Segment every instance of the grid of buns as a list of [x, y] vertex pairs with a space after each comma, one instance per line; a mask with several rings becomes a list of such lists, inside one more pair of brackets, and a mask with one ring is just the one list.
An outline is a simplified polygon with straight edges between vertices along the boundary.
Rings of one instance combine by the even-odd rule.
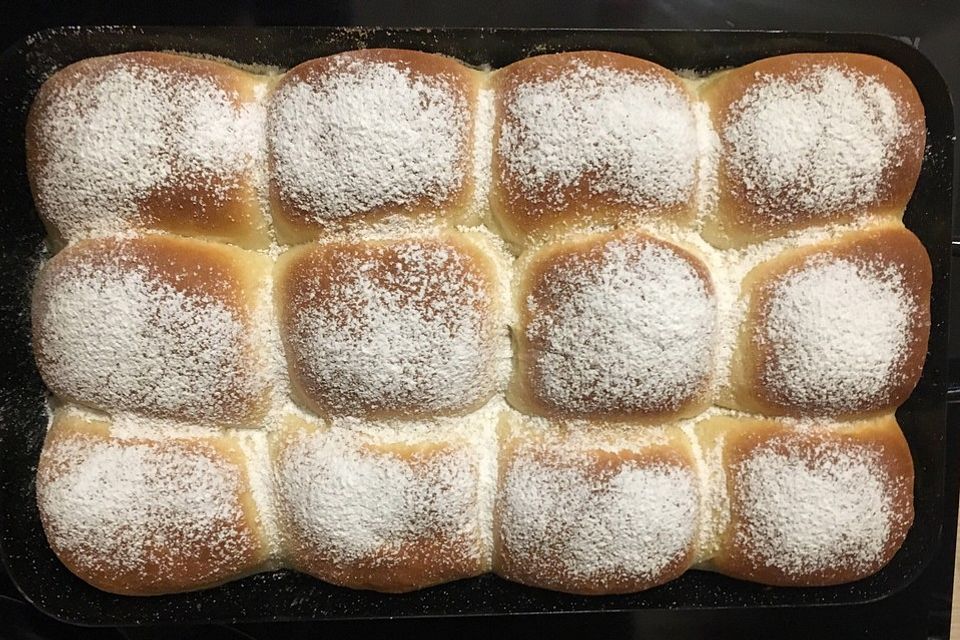
[[925, 139], [922, 104], [904, 73], [884, 60], [857, 54], [789, 54], [703, 77], [681, 76], [645, 60], [612, 53], [580, 52], [532, 57], [496, 70], [478, 70], [437, 54], [384, 49], [345, 52], [272, 73], [184, 55], [139, 52], [81, 61], [56, 73], [41, 88], [27, 121], [28, 170], [37, 206], [56, 250], [38, 275], [32, 309], [35, 357], [52, 397], [51, 422], [37, 472], [38, 503], [50, 546], [72, 572], [101, 590], [142, 596], [203, 588], [285, 566], [338, 585], [398, 593], [492, 571], [524, 584], [583, 595], [647, 590], [696, 567], [771, 585], [810, 586], [849, 582], [879, 571], [896, 553], [913, 521], [913, 460], [893, 414], [920, 378], [929, 330], [930, 263], [924, 248], [900, 220], [919, 173]]

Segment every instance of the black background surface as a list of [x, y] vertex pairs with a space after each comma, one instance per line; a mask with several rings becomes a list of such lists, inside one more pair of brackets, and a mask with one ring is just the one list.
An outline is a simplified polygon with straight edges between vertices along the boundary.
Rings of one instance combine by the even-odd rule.
[[[875, 32], [905, 36], [937, 65], [955, 96], [960, 94], [960, 1], [933, 2], [875, 0], [871, 2], [698, 0], [690, 2], [603, 0], [568, 4], [553, 0], [516, 0], [509, 2], [329, 2], [314, 0], [299, 5], [245, 0], [222, 5], [212, 2], [38, 2], [1, 0], [0, 5], [0, 50], [42, 27], [70, 24], [378, 25], [399, 26], [500, 26], [824, 30]], [[687, 612], [641, 612], [629, 614], [527, 616], [529, 617], [270, 625], [112, 630], [70, 628], [46, 619], [20, 600], [14, 588], [0, 574], [0, 638], [301, 638], [323, 636], [337, 638], [454, 636], [468, 638], [518, 637], [539, 634], [560, 638], [736, 638], [758, 636], [788, 638], [918, 638], [947, 637], [955, 536], [958, 455], [957, 426], [960, 421], [960, 407], [951, 407], [949, 417], [946, 522], [940, 553], [925, 574], [908, 589], [878, 603], [848, 607]], [[960, 355], [959, 322], [952, 323], [950, 356]], [[952, 296], [952, 318], [960, 318], [960, 295]]]

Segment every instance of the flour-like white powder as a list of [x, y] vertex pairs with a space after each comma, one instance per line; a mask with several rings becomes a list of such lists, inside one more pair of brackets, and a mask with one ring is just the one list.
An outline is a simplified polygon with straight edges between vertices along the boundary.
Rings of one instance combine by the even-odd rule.
[[524, 80], [506, 97], [496, 147], [508, 181], [517, 181], [525, 197], [535, 201], [542, 199], [543, 208], [567, 205], [565, 189], [586, 185], [590, 194], [601, 194], [625, 206], [643, 209], [674, 206], [688, 201], [695, 188], [698, 156], [696, 123], [691, 103], [681, 87], [653, 74], [590, 65], [575, 60], [557, 78]]
[[539, 562], [556, 563], [563, 577], [575, 580], [635, 579], [656, 580], [664, 569], [690, 551], [697, 532], [699, 512], [698, 482], [692, 469], [663, 463], [641, 464], [626, 460], [609, 474], [599, 474], [588, 466], [592, 459], [587, 449], [565, 450], [561, 447], [543, 448], [531, 444], [508, 463], [500, 497], [500, 537], [514, 564], [536, 566]]
[[496, 283], [488, 282], [470, 256], [447, 242], [406, 240], [351, 253], [327, 254], [338, 270], [321, 290], [309, 282], [296, 284], [301, 292], [290, 302], [291, 328], [288, 339], [306, 394], [333, 413], [350, 414], [381, 411], [419, 414], [455, 411], [475, 404], [492, 394], [498, 383], [497, 354], [501, 342], [493, 314], [492, 293]]
[[445, 548], [461, 549], [465, 561], [472, 553], [478, 557], [484, 553], [483, 535], [478, 514], [480, 459], [472, 449], [436, 440], [432, 452], [430, 437], [424, 438], [419, 449], [403, 457], [395, 450], [377, 449], [390, 441], [335, 425], [332, 429], [294, 434], [274, 463], [279, 501], [297, 534], [313, 547], [344, 562], [394, 562], [403, 545], [425, 539], [438, 542]]
[[892, 523], [901, 515], [893, 510], [894, 489], [876, 451], [862, 445], [824, 441], [810, 451], [803, 453], [771, 447], [762, 448], [752, 454], [731, 471], [737, 497], [743, 509], [733, 543], [750, 554], [790, 575], [802, 575], [841, 566], [860, 571], [876, 565], [885, 549], [890, 535]]
[[750, 204], [766, 217], [776, 221], [789, 221], [797, 217], [824, 216], [868, 206], [883, 195], [888, 186], [883, 181], [884, 172], [899, 162], [898, 150], [909, 130], [896, 99], [889, 89], [878, 80], [840, 66], [815, 66], [799, 77], [761, 76], [731, 108], [726, 122], [722, 124], [720, 135], [726, 145], [730, 171], [743, 186]]
[[495, 113], [495, 92], [490, 89], [482, 89], [478, 94], [474, 126], [473, 149], [474, 193], [471, 207], [481, 220], [489, 217], [488, 205], [492, 178], [493, 132]]
[[[60, 395], [109, 411], [136, 411], [150, 416], [186, 419], [222, 426], [241, 421], [254, 409], [267, 384], [252, 353], [244, 318], [234, 309], [210, 294], [187, 293], [149, 273], [147, 267], [136, 268], [114, 261], [89, 260], [80, 254], [44, 276], [34, 301], [34, 333], [41, 371], [49, 387]], [[117, 258], [124, 252], [121, 245]]]
[[254, 105], [238, 106], [238, 97], [209, 78], [164, 67], [148, 66], [135, 61], [125, 60], [57, 85], [45, 96], [34, 119], [34, 134], [42, 161], [33, 168], [38, 209], [54, 224], [66, 240], [103, 236], [142, 226], [139, 205], [144, 199], [156, 194], [184, 189], [202, 190], [213, 203], [225, 199], [251, 169], [262, 132], [262, 118]]
[[898, 368], [907, 354], [912, 319], [916, 306], [896, 265], [815, 255], [801, 267], [793, 270], [773, 283], [767, 317], [755, 335], [759, 343], [768, 343], [772, 356], [763, 373], [765, 383], [782, 402], [827, 413], [849, 413], [882, 403], [884, 395], [902, 374]]
[[94, 571], [109, 573], [143, 572], [145, 581], [162, 579], [166, 573], [178, 570], [164, 561], [179, 554], [204, 553], [208, 561], [197, 567], [197, 582], [235, 572], [240, 558], [255, 551], [256, 540], [241, 526], [246, 518], [239, 493], [244, 490], [242, 473], [208, 445], [196, 440], [145, 442], [72, 436], [60, 439], [43, 451], [37, 486], [39, 507], [44, 515], [47, 534], [54, 548], [71, 554], [78, 562]]
[[628, 237], [610, 239], [594, 249], [571, 255], [569, 260], [548, 267], [525, 301], [530, 320], [525, 330], [532, 351], [534, 383], [544, 402], [568, 415], [610, 412], [650, 412], [676, 409], [700, 392], [711, 378], [715, 343], [716, 305], [711, 285], [687, 257], [671, 245], [648, 239]]
[[272, 179], [281, 198], [308, 214], [312, 221], [319, 223], [360, 215], [385, 207], [403, 208], [424, 200], [439, 208], [462, 189], [470, 162], [467, 130], [471, 119], [467, 93], [452, 76], [423, 74], [390, 62], [352, 59], [348, 56], [339, 59], [323, 74], [316, 73], [281, 84], [268, 105], [268, 140], [272, 163]]

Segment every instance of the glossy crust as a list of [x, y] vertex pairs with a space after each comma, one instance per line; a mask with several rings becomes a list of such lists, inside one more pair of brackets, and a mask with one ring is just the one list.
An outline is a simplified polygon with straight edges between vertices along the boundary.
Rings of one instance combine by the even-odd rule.
[[[319, 415], [358, 415], [381, 418], [464, 414], [484, 404], [496, 390], [495, 358], [501, 331], [500, 287], [495, 264], [479, 246], [461, 234], [445, 233], [437, 237], [384, 240], [331, 242], [297, 247], [282, 255], [275, 268], [275, 302], [295, 400]], [[368, 356], [373, 344], [389, 351], [389, 361], [372, 362]], [[382, 333], [392, 323], [391, 335]], [[341, 349], [329, 346], [334, 339]], [[437, 356], [448, 352], [449, 360]], [[436, 348], [436, 354], [424, 352]]]
[[[574, 237], [564, 242], [552, 243], [535, 252], [522, 256], [517, 265], [514, 288], [519, 318], [513, 334], [515, 361], [514, 371], [507, 394], [508, 401], [522, 412], [549, 417], [615, 421], [636, 420], [658, 422], [674, 417], [696, 415], [710, 404], [709, 386], [713, 376], [711, 358], [705, 358], [699, 371], [690, 371], [691, 383], [676, 391], [654, 388], [654, 376], [646, 377], [650, 387], [645, 397], [626, 391], [615, 401], [606, 400], [627, 376], [645, 388], [640, 371], [647, 363], [623, 358], [624, 351], [640, 341], [656, 343], [656, 327], [673, 324], [668, 315], [656, 318], [621, 317], [616, 315], [636, 301], [620, 297], [653, 298], [659, 285], [639, 283], [613, 287], [601, 295], [609, 295], [608, 301], [598, 298], [595, 304], [578, 305], [600, 311], [590, 320], [597, 324], [581, 338], [590, 340], [601, 333], [623, 331], [616, 336], [622, 349], [606, 350], [607, 341], [600, 341], [594, 353], [581, 353], [578, 361], [568, 358], [570, 366], [553, 366], [550, 374], [544, 370], [546, 361], [565, 351], [542, 333], [531, 329], [535, 325], [562, 329], [575, 321], [560, 311], [580, 291], [578, 282], [585, 272], [603, 268], [611, 264], [621, 247], [626, 247], [627, 257], [616, 273], [645, 269], [645, 254], [636, 254], [650, 247], [665, 251], [690, 272], [706, 294], [704, 313], [712, 315], [714, 288], [708, 268], [692, 249], [672, 244], [641, 232], [616, 232]], [[581, 375], [598, 375], [599, 379], [583, 386], [578, 381]], [[561, 385], [562, 398], [548, 388], [548, 383]], [[712, 345], [711, 335], [687, 336], [700, 339]], [[595, 284], [598, 289], [611, 278], [601, 278]], [[657, 360], [656, 367], [676, 366]], [[561, 374], [564, 382], [548, 378]], [[672, 314], [674, 309], [662, 308], [664, 314]], [[604, 309], [610, 309], [609, 317], [604, 317]]]
[[[586, 429], [532, 426], [515, 416], [500, 431], [498, 496], [494, 513], [494, 571], [504, 578], [530, 586], [583, 595], [630, 593], [645, 590], [678, 577], [691, 566], [695, 557], [699, 522], [699, 482], [690, 442], [677, 428], [590, 426]], [[638, 489], [630, 490], [630, 473], [666, 474], [670, 473], [668, 495], [657, 494], [664, 488], [651, 489], [652, 482], [641, 482]], [[603, 509], [588, 511], [584, 505], [574, 506], [563, 498], [572, 494], [611, 500]], [[657, 507], [687, 502], [688, 511], [660, 520]], [[612, 536], [622, 544], [612, 544], [603, 536]], [[667, 550], [662, 557], [656, 553]]]
[[[913, 521], [913, 464], [908, 446], [893, 416], [889, 415], [867, 421], [844, 423], [828, 423], [806, 430], [764, 419], [717, 419], [701, 426], [700, 439], [713, 438], [719, 443], [729, 499], [730, 517], [717, 554], [707, 566], [732, 577], [777, 586], [824, 586], [852, 582], [876, 573], [888, 563], [902, 544]], [[744, 465], [763, 455], [781, 456], [797, 469], [807, 469], [802, 475], [793, 476], [792, 484], [778, 484], [778, 492], [789, 486], [789, 493], [781, 496], [784, 510], [796, 510], [792, 524], [798, 525], [796, 514], [806, 513], [808, 519], [818, 500], [836, 501], [837, 495], [817, 494], [837, 478], [843, 478], [844, 470], [829, 467], [836, 456], [848, 456], [854, 465], [865, 465], [870, 476], [856, 479], [879, 483], [880, 513], [865, 511], [868, 518], [877, 517], [886, 521], [882, 534], [865, 534], [865, 544], [871, 545], [871, 551], [864, 557], [857, 545], [861, 531], [836, 532], [837, 522], [816, 520], [803, 523], [800, 530], [782, 527], [776, 539], [756, 534], [763, 528], [757, 524], [767, 519], [791, 521], [791, 516], [758, 510], [756, 499], [745, 480]], [[834, 546], [823, 550], [822, 557], [805, 557], [805, 549], [811, 544], [822, 544], [827, 538]], [[841, 490], [858, 491], [856, 486], [840, 484]], [[822, 507], [828, 515], [832, 506], [826, 504]], [[855, 530], [863, 523], [849, 523]], [[767, 478], [767, 485], [776, 480], [772, 476]], [[818, 480], [808, 481], [810, 473]]]
[[[277, 170], [279, 150], [275, 133], [268, 132], [268, 165], [273, 222], [279, 238], [286, 243], [293, 244], [320, 239], [331, 231], [358, 228], [376, 223], [386, 218], [403, 220], [407, 226], [414, 227], [436, 222], [453, 224], [466, 221], [468, 206], [474, 190], [472, 171], [472, 146], [477, 94], [485, 76], [448, 57], [416, 51], [384, 48], [350, 51], [305, 62], [286, 72], [273, 90], [268, 107], [268, 121], [278, 121], [279, 98], [285, 90], [299, 84], [316, 89], [353, 65], [361, 67], [384, 64], [409, 73], [412, 79], [427, 86], [440, 87], [456, 102], [465, 108], [465, 124], [450, 143], [456, 146], [455, 172], [457, 184], [445, 197], [438, 199], [425, 192], [416, 196], [393, 197], [388, 193], [371, 195], [382, 199], [384, 203], [352, 212], [334, 211], [332, 216], [314, 210], [296, 199], [284, 184]], [[359, 146], [373, 144], [363, 136], [382, 136], [375, 121], [364, 125], [354, 132]], [[389, 158], [376, 157], [368, 160], [385, 171], [390, 172]], [[328, 192], [321, 196], [325, 201], [336, 195]], [[422, 154], [429, 154], [436, 151], [425, 147]], [[389, 118], [390, 113], [382, 113], [380, 117]], [[426, 108], [421, 104], [411, 108]]]
[[[423, 435], [377, 436], [376, 426], [368, 423], [365, 431], [356, 432], [338, 425], [331, 427], [289, 416], [281, 430], [271, 435], [271, 447], [277, 490], [277, 503], [286, 565], [327, 582], [351, 588], [400, 593], [489, 572], [489, 554], [481, 528], [479, 464], [478, 452], [457, 435], [434, 433]], [[325, 499], [318, 491], [331, 490], [338, 488], [338, 499], [357, 503], [337, 504], [334, 516], [312, 501]]]
[[[924, 153], [926, 132], [923, 105], [915, 88], [905, 73], [893, 64], [873, 56], [848, 53], [811, 53], [770, 57], [711, 77], [700, 91], [701, 96], [710, 106], [712, 120], [720, 139], [718, 187], [719, 200], [715, 210], [706, 220], [704, 235], [712, 243], [720, 247], [738, 246], [816, 225], [844, 223], [855, 217], [864, 217], [900, 219], [916, 185]], [[888, 90], [893, 97], [904, 126], [898, 138], [893, 142], [890, 159], [875, 182], [876, 194], [867, 201], [855, 202], [848, 198], [846, 203], [824, 209], [804, 208], [786, 192], [751, 191], [749, 184], [755, 183], [755, 176], [740, 174], [731, 161], [732, 148], [724, 136], [725, 129], [736, 114], [735, 106], [750, 90], [775, 78], [793, 84], [810, 75], [812, 69], [823, 67], [841, 69], [859, 74], [875, 81]], [[787, 219], [773, 219], [764, 209], [770, 206], [791, 213]], [[803, 131], [790, 134], [803, 138]], [[796, 188], [803, 190], [802, 182], [796, 182]], [[851, 140], [851, 150], [858, 141]]]
[[[269, 261], [261, 255], [227, 245], [171, 236], [150, 235], [130, 238], [107, 238], [76, 242], [57, 254], [44, 265], [34, 287], [31, 312], [34, 354], [45, 383], [58, 397], [106, 411], [132, 411], [155, 417], [237, 426], [252, 426], [265, 414], [271, 390], [265, 378], [262, 348], [254, 328], [259, 321], [254, 317], [261, 304], [258, 293], [269, 273]], [[179, 373], [171, 368], [185, 363], [197, 366], [197, 372], [206, 372], [209, 385], [199, 389], [200, 379], [190, 386], [192, 401], [167, 403], [167, 385], [161, 383], [166, 375]], [[210, 335], [198, 315], [191, 319], [181, 312], [186, 304], [199, 312], [216, 304], [239, 331], [230, 337]], [[170, 354], [168, 361], [152, 361], [156, 369], [122, 377], [117, 370], [128, 361], [158, 353]], [[116, 301], [118, 282], [125, 277], [141, 277], [146, 284], [142, 297]], [[85, 336], [61, 334], [65, 326], [75, 331], [106, 308], [115, 314], [101, 323], [90, 323]], [[148, 324], [170, 330], [152, 336], [134, 324], [124, 325], [143, 314]], [[219, 346], [226, 359], [220, 370], [209, 370], [213, 346]], [[69, 282], [94, 290], [86, 297], [76, 298]], [[92, 357], [88, 345], [103, 345], [100, 356]], [[97, 369], [83, 370], [84, 363], [95, 362]], [[97, 309], [85, 310], [82, 305], [100, 305]]]
[[[44, 83], [31, 106], [26, 131], [27, 169], [35, 202], [51, 236], [60, 244], [81, 238], [63, 236], [57, 216], [44, 205], [48, 196], [37, 179], [51, 155], [57, 152], [61, 141], [50, 137], [49, 113], [64, 92], [82, 82], [97, 82], [106, 73], [119, 69], [143, 68], [157, 71], [173, 85], [195, 78], [210, 82], [225, 92], [238, 112], [254, 103], [266, 79], [216, 61], [159, 52], [133, 52], [82, 60], [60, 70]], [[222, 176], [206, 171], [171, 176], [137, 198], [135, 218], [126, 225], [135, 230], [158, 229], [256, 248], [266, 246], [269, 241], [266, 216], [262, 215], [251, 162], [238, 175]], [[173, 108], [155, 125], [175, 129], [182, 126]], [[197, 135], [211, 135], [204, 128]], [[97, 105], [103, 109], [110, 109], [112, 105]], [[60, 183], [57, 188], [69, 187]]]
[[[748, 302], [731, 368], [729, 385], [721, 390], [719, 402], [725, 406], [755, 413], [790, 416], [829, 415], [839, 418], [853, 418], [881, 414], [897, 407], [907, 399], [919, 380], [925, 359], [930, 327], [930, 292], [932, 280], [931, 264], [925, 248], [911, 232], [898, 225], [848, 233], [834, 241], [787, 251], [753, 269], [742, 282], [742, 295]], [[914, 305], [908, 313], [904, 352], [887, 374], [881, 390], [877, 393], [834, 403], [822, 398], [818, 400], [804, 399], [785, 382], [780, 372], [775, 342], [770, 337], [769, 314], [776, 295], [776, 287], [786, 276], [800, 272], [824, 260], [844, 260], [856, 263], [865, 262], [896, 269], [902, 279], [902, 292]], [[851, 365], [850, 373], [843, 379], [853, 384], [855, 372]]]
[[[45, 441], [37, 471], [37, 500], [42, 522], [52, 549], [70, 571], [96, 588], [115, 594], [144, 596], [205, 589], [270, 568], [269, 546], [250, 492], [244, 452], [225, 436], [197, 436], [159, 440], [113, 436], [110, 421], [79, 416], [59, 408]], [[215, 510], [178, 512], [185, 502], [174, 499], [209, 484], [211, 473], [221, 480], [226, 492], [213, 497], [195, 496], [197, 504], [216, 503]], [[108, 450], [126, 465], [136, 465], [135, 459], [152, 461], [145, 472], [157, 476], [141, 478], [136, 485], [127, 485], [137, 472], [106, 467], [97, 458]], [[106, 512], [93, 517], [81, 516], [82, 528], [72, 528], [78, 516], [65, 510], [85, 511], [90, 509]], [[99, 496], [104, 493], [115, 498], [107, 506]], [[146, 523], [136, 521], [131, 513], [150, 518]], [[90, 495], [77, 495], [78, 487], [91, 491]]]
[[[523, 86], [574, 76], [578, 66], [636, 74], [662, 82], [676, 90], [692, 110], [692, 98], [681, 79], [669, 70], [649, 61], [616, 53], [597, 51], [574, 52], [536, 56], [516, 62], [494, 72], [489, 82], [496, 94], [496, 118], [494, 132], [490, 207], [504, 236], [513, 243], [522, 245], [534, 240], [554, 237], [569, 231], [600, 224], [628, 226], [639, 220], [653, 218], [686, 221], [693, 216], [694, 187], [690, 186], [685, 197], [681, 201], [665, 206], [657, 204], [649, 194], [641, 194], [641, 202], [631, 203], [625, 199], [632, 195], [616, 188], [599, 188], [598, 172], [591, 170], [581, 172], [574, 184], [566, 185], [557, 184], [555, 179], [539, 188], [526, 188], [519, 175], [510, 168], [504, 157], [501, 142], [503, 128], [507, 125], [518, 126], [517, 117], [510, 115], [510, 106]], [[555, 126], [562, 128], [571, 124], [558, 121]]]

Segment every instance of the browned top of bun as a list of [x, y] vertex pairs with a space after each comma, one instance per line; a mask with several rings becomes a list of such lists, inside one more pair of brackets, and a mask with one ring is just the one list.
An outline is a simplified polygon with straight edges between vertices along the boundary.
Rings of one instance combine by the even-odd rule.
[[820, 53], [783, 55], [766, 59], [717, 75], [704, 90], [720, 140], [719, 183], [721, 225], [725, 233], [745, 238], [763, 237], [814, 224], [841, 221], [867, 214], [901, 214], [914, 188], [921, 165], [925, 143], [924, 109], [916, 89], [903, 71], [884, 59], [860, 54]]
[[669, 70], [645, 60], [608, 52], [585, 51], [537, 56], [516, 62], [494, 73], [491, 83], [497, 92], [497, 120], [494, 131], [493, 188], [491, 205], [505, 231], [516, 239], [536, 237], [593, 222], [627, 223], [648, 216], [673, 217], [688, 211], [695, 188], [697, 163], [696, 129], [690, 95], [681, 80]]
[[302, 401], [321, 415], [340, 414], [376, 416], [417, 415], [461, 413], [479, 406], [492, 394], [496, 383], [493, 369], [497, 332], [496, 309], [498, 292], [490, 259], [475, 246], [451, 235], [437, 238], [355, 242], [336, 242], [297, 248], [284, 255], [278, 266], [278, 308], [292, 379]]

